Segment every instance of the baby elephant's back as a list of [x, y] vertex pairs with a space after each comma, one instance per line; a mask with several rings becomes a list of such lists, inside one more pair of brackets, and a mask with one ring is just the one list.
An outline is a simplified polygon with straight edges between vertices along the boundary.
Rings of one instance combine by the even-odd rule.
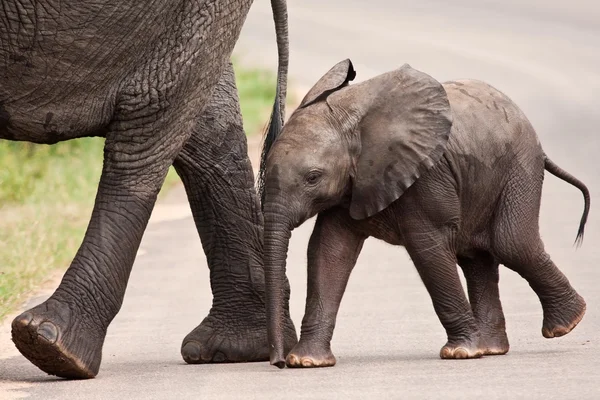
[[505, 163], [511, 164], [516, 162], [525, 168], [531, 168], [538, 164], [543, 154], [538, 138], [531, 124], [524, 114], [514, 102], [501, 92], [493, 87], [483, 82], [475, 80], [460, 80], [443, 83], [449, 99], [453, 116], [453, 124], [447, 150], [458, 157], [466, 157], [472, 162], [492, 168], [496, 168]]
[[445, 158], [453, 171], [453, 177], [463, 209], [463, 228], [471, 232], [483, 231], [488, 227], [494, 212], [493, 205], [497, 205], [505, 190], [517, 187], [526, 187], [537, 192], [541, 189], [544, 171], [544, 155], [534, 129], [523, 113], [507, 96], [483, 82], [469, 80], [444, 83], [449, 98], [453, 116], [453, 124], [445, 154]]

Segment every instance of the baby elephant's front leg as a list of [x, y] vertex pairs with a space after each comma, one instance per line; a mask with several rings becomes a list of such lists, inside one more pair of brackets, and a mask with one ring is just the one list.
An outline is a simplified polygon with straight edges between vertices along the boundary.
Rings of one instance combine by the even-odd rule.
[[365, 237], [350, 229], [349, 217], [346, 210], [338, 209], [333, 209], [319, 214], [309, 242], [308, 253], [308, 277], [307, 300], [305, 314], [302, 323], [300, 340], [288, 355], [286, 361], [287, 367], [325, 367], [335, 365], [336, 361], [330, 347], [337, 314], [349, 277], [364, 243]]

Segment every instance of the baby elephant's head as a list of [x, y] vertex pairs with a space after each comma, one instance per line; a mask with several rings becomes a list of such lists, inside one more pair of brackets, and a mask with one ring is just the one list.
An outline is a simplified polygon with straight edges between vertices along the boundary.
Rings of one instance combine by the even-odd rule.
[[394, 201], [428, 168], [439, 159], [445, 147], [451, 127], [451, 113], [446, 93], [441, 84], [429, 76], [406, 65], [396, 70], [352, 86], [347, 84], [356, 76], [350, 60], [345, 60], [333, 67], [308, 93], [272, 145], [265, 151], [263, 199], [264, 212], [280, 212], [279, 219], [295, 227], [319, 212], [338, 204], [348, 204], [352, 218], [361, 219], [377, 213]]
[[406, 65], [396, 70], [355, 85], [349, 85], [356, 75], [349, 59], [339, 63], [320, 79], [308, 93], [283, 129], [279, 137], [265, 142], [261, 172], [262, 180], [261, 190], [265, 220], [265, 264], [271, 358], [272, 364], [283, 365], [283, 338], [281, 334], [285, 303], [285, 262], [291, 230], [312, 216], [335, 205], [348, 206], [351, 217], [361, 219], [376, 214], [398, 198], [421, 174], [439, 160], [447, 142], [452, 122], [449, 102], [443, 86], [431, 77]]
[[263, 202], [265, 212], [276, 211], [272, 208], [285, 209], [284, 215], [278, 215], [290, 224], [292, 229], [324, 209], [340, 203], [349, 190], [349, 178], [352, 168], [352, 144], [340, 128], [337, 120], [331, 118], [331, 112], [324, 101], [296, 112], [286, 125], [281, 136], [273, 145], [266, 161], [265, 182]]

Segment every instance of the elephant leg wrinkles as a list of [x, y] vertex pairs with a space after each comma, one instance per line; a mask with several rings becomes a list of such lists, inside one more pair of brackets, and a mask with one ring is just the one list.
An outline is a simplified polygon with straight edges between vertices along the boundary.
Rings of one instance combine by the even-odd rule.
[[[446, 331], [448, 340], [440, 352], [440, 358], [447, 359], [479, 358], [483, 355], [481, 333], [477, 322], [459, 279], [456, 256], [459, 233], [461, 228], [459, 199], [451, 184], [437, 185], [428, 185], [427, 181], [440, 172], [435, 170], [422, 180], [413, 185], [399, 201], [397, 212], [402, 216], [399, 222], [405, 247], [415, 266], [432, 300], [435, 312]], [[436, 202], [428, 202], [421, 200], [436, 198]]]
[[468, 257], [458, 257], [458, 263], [462, 269], [466, 280], [471, 307], [481, 334], [481, 343], [484, 355], [498, 355], [507, 353], [509, 349], [509, 343], [506, 333], [505, 320], [499, 296], [499, 264], [489, 252], [478, 251]]
[[350, 276], [362, 248], [366, 236], [350, 228], [348, 211], [337, 208], [319, 214], [309, 242], [308, 251], [308, 279], [306, 309], [302, 324], [300, 341], [287, 356], [286, 363], [288, 367], [326, 367], [335, 365], [336, 359], [331, 350], [330, 345], [340, 304]]
[[[264, 301], [265, 292], [262, 253], [262, 239], [263, 221], [259, 202], [254, 187], [253, 171], [247, 154], [247, 145], [240, 112], [233, 68], [229, 64], [214, 92], [212, 98], [194, 128], [192, 135], [175, 161], [174, 165], [184, 184], [197, 228], [208, 262], [213, 299], [213, 304], [208, 316], [184, 338], [181, 350], [184, 360], [189, 363], [259, 361], [268, 360], [269, 355], [266, 331], [266, 311]], [[297, 341], [295, 330], [288, 314], [288, 329], [286, 339], [288, 351]]]
[[450, 228], [435, 229], [430, 225], [421, 223], [422, 229], [413, 226], [410, 232], [405, 232], [406, 248], [424, 284], [432, 299], [435, 311], [446, 331], [449, 341], [441, 348], [440, 357], [446, 359], [476, 358], [482, 356], [480, 332], [460, 282], [456, 265], [457, 261], [453, 249], [452, 242], [453, 234]]
[[[108, 326], [120, 309], [133, 263], [157, 196], [172, 161], [182, 145], [186, 134], [177, 130], [171, 130], [167, 135], [168, 140], [152, 133], [163, 129], [166, 122], [134, 127], [131, 120], [127, 122], [127, 129], [123, 131], [120, 121], [113, 124], [106, 137], [104, 164], [92, 216], [82, 244], [56, 291], [47, 301], [17, 317], [12, 324], [13, 341], [24, 356], [46, 373], [68, 378], [90, 378], [96, 375], [100, 367], [102, 348]], [[163, 143], [173, 143], [167, 147]]]
[[547, 338], [559, 337], [569, 333], [582, 319], [586, 310], [586, 303], [571, 285], [566, 276], [559, 270], [545, 251], [539, 232], [539, 213], [544, 169], [542, 157], [538, 157], [535, 161], [540, 165], [526, 166], [528, 171], [537, 171], [537, 175], [521, 171], [513, 171], [514, 178], [502, 194], [494, 223], [493, 251], [495, 256], [500, 262], [526, 279], [539, 298], [543, 309], [542, 335]]
[[104, 163], [93, 212], [83, 242], [57, 290], [47, 301], [17, 317], [12, 324], [13, 340], [23, 355], [46, 373], [68, 378], [92, 378], [98, 373], [101, 361], [102, 349], [108, 326], [120, 309], [133, 263], [157, 196], [169, 168], [191, 134], [198, 108], [203, 109], [225, 66], [215, 63], [206, 68], [207, 79], [201, 87], [196, 88], [193, 99], [185, 99], [186, 93], [168, 87], [162, 92], [152, 92], [149, 87], [140, 83], [146, 81], [145, 69], [140, 67], [140, 75], [134, 74], [121, 88], [112, 122], [108, 125], [104, 150]]
[[[65, 57], [59, 80], [48, 79], [49, 84], [92, 100], [93, 110], [74, 97], [59, 97], [58, 91], [33, 93], [40, 103], [25, 103], [40, 110], [44, 118], [20, 117], [3, 103], [0, 108], [0, 137], [49, 143], [80, 136], [99, 135], [106, 137], [104, 166], [93, 213], [83, 243], [57, 290], [47, 301], [17, 317], [12, 324], [13, 340], [23, 355], [47, 373], [68, 378], [92, 378], [98, 373], [106, 330], [121, 306], [134, 259], [158, 193], [169, 168], [192, 133], [193, 128], [225, 69], [252, 1], [243, 0], [238, 2], [181, 2], [162, 15], [173, 23], [141, 34], [129, 32], [132, 40], [147, 39], [125, 58], [117, 57], [123, 73], [115, 73], [114, 81], [106, 81], [105, 76], [92, 68], [81, 77], [71, 74], [78, 64]], [[260, 290], [261, 272], [255, 266], [257, 259], [255, 250], [263, 245], [259, 242], [240, 246], [251, 250], [251, 272], [241, 273], [235, 269], [228, 279], [213, 279], [215, 302], [213, 310], [224, 309], [238, 287], [230, 281], [241, 283], [250, 273], [256, 296], [241, 296], [251, 304], [252, 316], [263, 296]], [[285, 3], [279, 1], [274, 7], [280, 49], [278, 94], [284, 98], [287, 66], [287, 30]], [[109, 54], [111, 42], [122, 48], [128, 38], [116, 34], [109, 40], [101, 40], [100, 46], [89, 46], [100, 61], [103, 51]], [[74, 89], [79, 78], [87, 80], [90, 75], [97, 75], [102, 83], [96, 87], [97, 91], [79, 90]], [[152, 10], [140, 13], [132, 8], [134, 24], [146, 17], [155, 18]], [[227, 261], [222, 261], [222, 267], [211, 268], [211, 277], [226, 276]], [[51, 41], [39, 49], [43, 61], [54, 52]], [[228, 198], [231, 211], [238, 204], [251, 205], [247, 199], [241, 200], [230, 194]], [[76, 113], [82, 120], [68, 118], [72, 107], [81, 107]], [[228, 329], [248, 333], [236, 325], [222, 324]], [[252, 242], [259, 228], [253, 227], [247, 241]], [[249, 224], [256, 224], [257, 204], [254, 198], [255, 211]], [[23, 129], [26, 124], [37, 126], [39, 131]], [[57, 130], [49, 123], [54, 111], [55, 118]], [[210, 234], [201, 233], [203, 241], [210, 242]], [[101, 109], [101, 118], [91, 112]], [[45, 118], [44, 131], [38, 126]], [[20, 111], [18, 102], [11, 105]], [[218, 226], [218, 214], [213, 221]], [[231, 258], [237, 248], [232, 247]]]

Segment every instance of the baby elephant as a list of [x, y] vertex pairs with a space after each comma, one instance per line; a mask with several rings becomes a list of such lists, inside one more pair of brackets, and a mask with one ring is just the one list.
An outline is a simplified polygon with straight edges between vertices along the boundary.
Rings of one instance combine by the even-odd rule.
[[[591, 201], [586, 186], [552, 162], [544, 152], [533, 128], [521, 110], [505, 95], [485, 83], [472, 80], [455, 81], [442, 84], [407, 65], [356, 85], [347, 85], [356, 76], [349, 59], [338, 63], [311, 89], [277, 138], [267, 137], [263, 154], [260, 185], [265, 219], [264, 240], [270, 362], [280, 368], [333, 366], [336, 361], [330, 348], [337, 313], [349, 277], [366, 238], [371, 236], [406, 248], [430, 295], [436, 312], [449, 337], [440, 352], [440, 358], [457, 359], [507, 353], [509, 347], [498, 289], [499, 263], [523, 276], [538, 296], [543, 308], [543, 337], [550, 338], [565, 335], [579, 323], [585, 312], [585, 302], [549, 257], [540, 238], [538, 221], [544, 169], [583, 191], [585, 207], [577, 238], [581, 241]], [[300, 341], [284, 359], [284, 311], [287, 307], [285, 269], [290, 231], [319, 213], [308, 247], [308, 294]], [[456, 264], [462, 266], [468, 286], [469, 303], [461, 286]]]

